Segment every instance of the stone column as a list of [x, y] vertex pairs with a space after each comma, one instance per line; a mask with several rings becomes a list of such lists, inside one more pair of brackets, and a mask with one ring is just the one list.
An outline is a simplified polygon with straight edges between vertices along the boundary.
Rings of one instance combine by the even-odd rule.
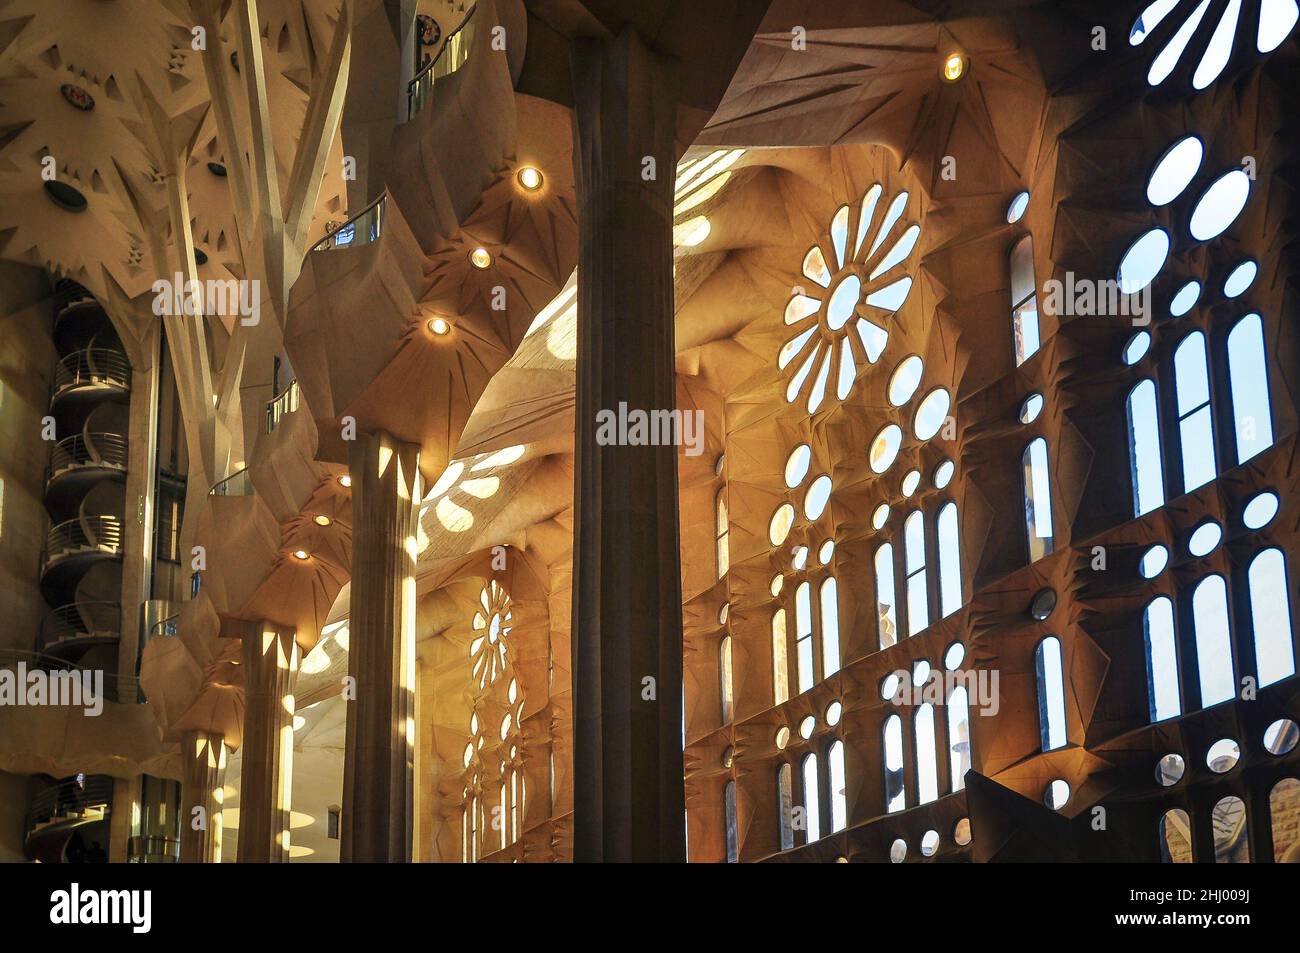
[[[223, 737], [209, 732], [188, 732], [182, 737], [181, 750], [182, 766], [181, 829], [181, 862], [186, 863], [220, 863], [222, 835], [221, 821], [227, 753]], [[195, 807], [203, 809], [196, 814]]]
[[596, 439], [599, 412], [671, 410], [675, 405], [674, 291], [672, 263], [672, 216], [675, 169], [676, 73], [673, 65], [646, 48], [636, 32], [627, 28], [610, 40], [576, 38], [571, 49], [575, 106], [575, 166], [580, 227], [573, 592], [575, 859], [582, 861], [685, 861], [682, 735], [682, 637], [679, 554], [677, 455], [675, 446], [604, 446]]
[[110, 816], [110, 830], [108, 842], [106, 846], [110, 863], [126, 863], [129, 858], [129, 843], [131, 838], [140, 833], [137, 826], [136, 818], [141, 810], [141, 778], [139, 774], [129, 778], [113, 778], [113, 797]]
[[351, 600], [347, 733], [340, 859], [344, 862], [410, 862], [412, 847], [414, 728], [414, 646], [417, 507], [423, 495], [418, 447], [400, 442], [385, 432], [361, 433], [350, 444], [353, 516]]
[[238, 862], [287, 862], [289, 858], [293, 739], [294, 691], [301, 658], [293, 630], [266, 623], [243, 639], [243, 663], [245, 682], [245, 701], [240, 798]]

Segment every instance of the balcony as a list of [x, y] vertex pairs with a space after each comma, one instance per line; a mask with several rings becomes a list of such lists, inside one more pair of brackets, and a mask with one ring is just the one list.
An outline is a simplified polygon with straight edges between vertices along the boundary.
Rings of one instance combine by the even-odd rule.
[[177, 863], [180, 859], [180, 842], [178, 838], [166, 835], [133, 835], [128, 840], [128, 863]]
[[[106, 852], [108, 841], [108, 825], [113, 797], [113, 778], [103, 775], [91, 775], [78, 782], [76, 778], [65, 778], [51, 784], [32, 797], [26, 821], [25, 857], [45, 863], [63, 863], [78, 859], [70, 856], [68, 848], [84, 841], [97, 841]], [[81, 831], [93, 825], [100, 825], [98, 829]]]
[[209, 496], [230, 497], [244, 497], [254, 495], [254, 489], [251, 480], [251, 475], [248, 469], [244, 468], [215, 484], [209, 491]]
[[312, 248], [311, 252], [318, 252], [363, 246], [377, 241], [383, 229], [386, 195], [382, 195], [357, 215], [325, 237]]
[[128, 470], [129, 449], [127, 436], [115, 433], [83, 433], [61, 439], [52, 449], [46, 480], [46, 503], [51, 512], [62, 512], [83, 496], [90, 487], [101, 480], [121, 478]]
[[266, 433], [270, 434], [274, 432], [281, 418], [286, 414], [296, 412], [300, 405], [300, 389], [296, 379], [291, 381], [286, 390], [267, 403], [266, 414]]
[[60, 594], [70, 596], [76, 582], [94, 563], [107, 559], [119, 559], [122, 553], [123, 531], [121, 518], [113, 515], [81, 516], [54, 525], [47, 535], [41, 583], [47, 602], [60, 605]]
[[120, 607], [117, 603], [103, 602], [88, 602], [63, 605], [51, 611], [42, 621], [39, 634], [38, 650], [49, 658], [64, 661], [74, 661], [92, 647], [116, 643], [120, 636]]
[[472, 8], [460, 25], [449, 35], [436, 56], [420, 70], [407, 87], [407, 120], [417, 115], [430, 98], [436, 81], [460, 69], [467, 60], [474, 36], [473, 16], [476, 8]]
[[64, 402], [91, 403], [129, 393], [131, 376], [130, 364], [125, 354], [115, 349], [91, 347], [64, 356], [55, 367], [51, 402], [51, 406]]

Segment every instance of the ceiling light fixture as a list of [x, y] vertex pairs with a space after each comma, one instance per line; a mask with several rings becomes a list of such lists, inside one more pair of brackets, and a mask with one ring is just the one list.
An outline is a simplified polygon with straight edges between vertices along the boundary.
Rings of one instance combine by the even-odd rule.
[[525, 166], [520, 168], [517, 174], [517, 182], [522, 189], [529, 192], [536, 192], [541, 188], [543, 181], [543, 177], [539, 170], [531, 166]]
[[329, 516], [322, 514], [314, 516], [314, 522], [318, 525], [324, 527], [331, 525], [333, 521]]
[[966, 61], [964, 56], [958, 52], [953, 52], [948, 55], [943, 64], [943, 76], [946, 81], [951, 82], [956, 82], [964, 75], [966, 67]]
[[352, 484], [352, 477], [348, 474], [342, 474], [338, 479], [339, 484], [345, 488], [350, 488]]
[[433, 317], [425, 325], [431, 333], [438, 336], [442, 336], [448, 334], [451, 327], [448, 321], [442, 317]]
[[484, 248], [479, 247], [471, 251], [469, 255], [470, 262], [478, 269], [486, 269], [491, 265], [493, 260], [491, 253]]
[[294, 552], [293, 555], [296, 559], [301, 560], [306, 560], [309, 558], [309, 554], [306, 550], [299, 549]]

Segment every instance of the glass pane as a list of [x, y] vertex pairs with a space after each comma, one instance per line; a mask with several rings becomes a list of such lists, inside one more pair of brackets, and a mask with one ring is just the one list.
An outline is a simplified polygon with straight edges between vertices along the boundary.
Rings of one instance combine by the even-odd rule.
[[918, 708], [915, 718], [916, 744], [919, 802], [923, 804], [938, 799], [937, 759], [937, 750], [935, 734], [935, 722], [934, 705], [927, 703]]
[[1244, 803], [1239, 797], [1229, 796], [1220, 800], [1213, 808], [1212, 821], [1214, 839], [1215, 863], [1250, 863], [1247, 817]]
[[1228, 359], [1237, 448], [1238, 463], [1242, 463], [1272, 445], [1273, 440], [1262, 323], [1259, 314], [1249, 314], [1239, 321], [1228, 336]]
[[953, 691], [948, 701], [947, 709], [951, 783], [951, 788], [954, 793], [964, 788], [964, 776], [971, 766], [971, 756], [969, 734], [969, 705], [967, 689], [959, 684]]
[[1025, 514], [1030, 562], [1034, 561], [1052, 552], [1052, 540], [1053, 536], [1050, 495], [1050, 480], [1048, 465], [1047, 442], [1041, 437], [1032, 441], [1026, 449], [1023, 458], [1025, 502]]
[[962, 590], [961, 565], [957, 505], [950, 501], [939, 510], [937, 528], [940, 581], [941, 615], [946, 616], [958, 610], [963, 603]]
[[1184, 489], [1189, 492], [1213, 480], [1216, 475], [1215, 455], [1211, 413], [1211, 408], [1207, 405], [1181, 420], [1179, 427], [1182, 454]]
[[840, 663], [838, 597], [836, 578], [830, 577], [822, 583], [820, 592], [821, 602], [820, 607], [823, 665], [823, 678], [828, 677], [838, 671]]
[[790, 764], [782, 764], [778, 770], [779, 840], [781, 850], [793, 849], [794, 843], [792, 820], [793, 805], [792, 772]]
[[887, 812], [895, 812], [903, 810], [905, 805], [905, 796], [903, 766], [903, 745], [901, 717], [895, 714], [886, 719], [884, 730], [884, 777], [886, 808]]
[[1128, 399], [1128, 416], [1131, 477], [1134, 496], [1134, 516], [1140, 516], [1164, 505], [1164, 493], [1155, 382], [1143, 379], [1130, 393]]
[[1041, 743], [1044, 752], [1064, 746], [1067, 741], [1062, 659], [1060, 642], [1055, 636], [1044, 639], [1036, 649], [1036, 668]]
[[732, 642], [730, 635], [725, 637], [721, 640], [720, 653], [720, 666], [722, 719], [723, 723], [728, 723], [732, 720], [733, 704]]
[[774, 704], [780, 705], [789, 699], [786, 617], [785, 609], [781, 608], [774, 613], [772, 624], [773, 678], [774, 692]]
[[897, 643], [897, 628], [895, 598], [895, 588], [892, 544], [886, 543], [877, 550], [875, 557], [876, 592], [878, 609], [878, 639], [880, 648], [886, 648]]
[[1143, 615], [1144, 639], [1146, 652], [1149, 716], [1153, 723], [1181, 714], [1173, 603], [1168, 597], [1161, 596], [1148, 605]]
[[1178, 411], [1180, 416], [1184, 416], [1209, 401], [1209, 389], [1205, 340], [1203, 333], [1198, 331], [1188, 335], [1176, 350], [1174, 362]]
[[845, 829], [847, 818], [847, 807], [845, 781], [845, 758], [843, 741], [836, 740], [829, 748], [828, 755], [831, 807], [831, 831], [836, 832]]
[[1300, 781], [1295, 778], [1285, 778], [1274, 785], [1269, 797], [1271, 826], [1273, 840], [1274, 862], [1282, 862], [1283, 857], [1290, 851], [1300, 837], [1300, 827], [1294, 823], [1294, 819], [1300, 812]]
[[927, 573], [922, 569], [907, 579], [909, 636], [913, 636], [922, 631], [929, 625], [928, 611]]
[[1260, 553], [1252, 562], [1248, 572], [1252, 621], [1258, 678], [1261, 688], [1295, 674], [1295, 667], [1285, 559], [1280, 549], [1272, 548]]
[[1018, 366], [1039, 350], [1040, 341], [1032, 242], [1031, 236], [1025, 236], [1012, 249], [1010, 262], [1011, 290], [1015, 355]]
[[726, 863], [736, 863], [738, 858], [737, 841], [737, 818], [736, 785], [733, 780], [726, 784], [724, 798], [725, 802], [726, 842]]
[[1159, 832], [1161, 855], [1161, 863], [1192, 863], [1192, 856], [1190, 822], [1187, 812], [1182, 809], [1173, 809], [1164, 814], [1159, 823]]
[[815, 754], [809, 754], [803, 759], [802, 766], [803, 794], [804, 799], [806, 830], [806, 843], [812, 843], [820, 838], [820, 813], [817, 758]]
[[1202, 707], [1208, 707], [1233, 698], [1235, 694], [1235, 681], [1233, 668], [1225, 581], [1221, 576], [1215, 575], [1207, 578], [1198, 585], [1193, 596], [1193, 613]]
[[797, 588], [795, 604], [798, 691], [801, 693], [811, 688], [814, 682], [813, 662], [811, 588], [809, 582], [804, 582]]

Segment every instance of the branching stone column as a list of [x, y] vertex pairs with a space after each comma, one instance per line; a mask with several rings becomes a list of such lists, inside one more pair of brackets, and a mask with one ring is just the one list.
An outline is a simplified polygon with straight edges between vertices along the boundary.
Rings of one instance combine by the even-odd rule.
[[182, 771], [181, 838], [181, 861], [192, 863], [220, 863], [222, 837], [221, 820], [227, 753], [223, 737], [207, 732], [189, 732], [183, 736], [181, 746]]
[[607, 445], [597, 438], [599, 412], [671, 410], [675, 405], [674, 295], [671, 235], [675, 164], [676, 72], [672, 64], [648, 50], [634, 30], [626, 29], [611, 40], [576, 39], [572, 48], [576, 124], [574, 157], [580, 220], [573, 598], [576, 861], [685, 861], [682, 735], [682, 648], [676, 447]]
[[300, 654], [293, 630], [266, 623], [243, 637], [243, 666], [245, 674], [245, 698], [238, 851], [238, 862], [287, 862], [289, 858], [295, 684], [299, 670]]
[[340, 859], [345, 862], [410, 862], [412, 849], [414, 726], [414, 647], [417, 508], [423, 494], [418, 448], [380, 432], [359, 434], [350, 445], [353, 516], [351, 602], [347, 731]]

